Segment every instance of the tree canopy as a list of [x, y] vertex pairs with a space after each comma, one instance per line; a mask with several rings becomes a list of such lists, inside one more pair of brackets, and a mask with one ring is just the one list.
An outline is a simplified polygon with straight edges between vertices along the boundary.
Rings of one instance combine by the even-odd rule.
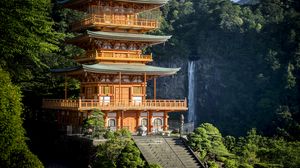
[[231, 136], [227, 136], [223, 138], [218, 129], [211, 124], [205, 123], [199, 126], [193, 133], [188, 136], [189, 144], [195, 152], [199, 154], [199, 158], [203, 161], [210, 167], [223, 167], [227, 168], [248, 167], [285, 167], [294, 168], [299, 167], [300, 163], [299, 153], [300, 151], [300, 145], [299, 141], [295, 142], [289, 142], [281, 138], [271, 138], [262, 136], [257, 134], [255, 129], [250, 130], [247, 136], [243, 137], [235, 138]]
[[62, 36], [54, 31], [52, 27], [54, 24], [50, 16], [51, 8], [50, 0], [4, 0], [0, 2], [0, 13], [1, 17], [0, 30], [1, 37], [0, 44], [1, 49], [0, 54], [2, 58], [0, 64], [1, 68], [9, 72], [14, 82], [20, 82], [31, 79], [36, 71], [40, 71], [40, 69], [47, 67], [46, 60], [53, 55], [48, 54], [58, 50], [57, 45]]
[[196, 69], [196, 81], [198, 96], [196, 102], [196, 108], [199, 112], [198, 123], [205, 122], [211, 122], [215, 124], [226, 134], [242, 135], [254, 127], [263, 132], [270, 135], [277, 134], [293, 139], [299, 139], [299, 123], [300, 119], [299, 104], [300, 94], [299, 90], [300, 30], [300, 17], [299, 2], [295, 0], [265, 0], [258, 3], [241, 5], [227, 0], [189, 0], [183, 1], [171, 0], [169, 4], [163, 8], [162, 12], [165, 19], [159, 33], [173, 34], [173, 38], [164, 46], [155, 46], [151, 48], [155, 55], [160, 55], [155, 58], [161, 62], [172, 60], [197, 60]]

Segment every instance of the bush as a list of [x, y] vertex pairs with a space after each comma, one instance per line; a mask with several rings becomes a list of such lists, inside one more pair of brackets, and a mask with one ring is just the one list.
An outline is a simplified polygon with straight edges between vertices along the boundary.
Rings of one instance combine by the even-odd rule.
[[200, 154], [200, 159], [205, 160], [210, 158], [211, 157], [218, 157], [218, 158], [226, 156], [226, 157], [231, 155], [228, 151], [223, 143], [223, 139], [221, 134], [218, 129], [211, 124], [207, 123], [203, 123], [205, 124], [201, 124], [198, 128], [196, 128], [194, 132], [188, 135], [188, 142], [192, 149]]
[[144, 165], [144, 161], [142, 160], [140, 152], [131, 138], [131, 136], [130, 132], [126, 129], [122, 129], [120, 130], [115, 132], [107, 131], [104, 135], [104, 137], [108, 139], [105, 143], [101, 144], [97, 147], [96, 157], [94, 158], [93, 167], [107, 167], [111, 168], [116, 167], [124, 167], [124, 168], [128, 167], [132, 168], [143, 167]]
[[87, 118], [84, 122], [83, 128], [85, 136], [86, 135], [90, 135], [94, 138], [99, 138], [104, 134], [106, 130], [104, 124], [104, 117], [103, 119], [104, 114], [99, 110], [98, 109], [94, 109], [94, 110], [90, 116], [88, 116], [88, 120]]

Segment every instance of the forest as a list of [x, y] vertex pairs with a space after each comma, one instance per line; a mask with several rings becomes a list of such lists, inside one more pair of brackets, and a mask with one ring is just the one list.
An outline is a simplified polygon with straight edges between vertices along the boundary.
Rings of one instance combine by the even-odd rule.
[[[199, 96], [196, 103], [199, 111], [196, 130], [188, 136], [189, 144], [193, 150], [199, 154], [199, 158], [209, 167], [300, 167], [300, 30], [300, 0], [251, 0], [235, 3], [229, 0], [171, 0], [161, 8], [161, 25], [160, 29], [150, 33], [157, 35], [172, 35], [171, 39], [165, 44], [151, 47], [144, 52], [153, 52], [155, 62], [178, 64], [192, 60], [200, 61], [202, 66], [198, 66], [198, 72], [197, 92]], [[63, 8], [59, 1], [53, 0], [1, 0], [0, 5], [0, 57], [0, 167], [43, 167], [44, 158], [35, 148], [35, 136], [30, 129], [38, 116], [43, 98], [62, 98], [64, 94], [64, 79], [51, 74], [50, 69], [69, 67], [77, 64], [71, 59], [84, 51], [73, 46], [65, 44], [64, 40], [75, 36], [67, 26], [82, 15]], [[123, 167], [129, 159], [127, 153], [139, 153], [131, 141], [128, 146], [124, 145], [114, 150], [124, 150], [123, 154], [118, 154], [117, 159], [111, 161], [106, 167]], [[78, 97], [79, 89], [78, 81], [70, 79], [68, 92], [70, 97]], [[122, 133], [109, 136], [111, 140], [105, 145], [109, 146], [115, 143], [123, 144], [117, 137], [123, 137]], [[132, 167], [140, 167], [145, 166], [140, 158], [134, 157], [130, 163], [134, 163]], [[98, 159], [110, 160], [100, 152]], [[97, 159], [93, 167], [103, 167]], [[100, 151], [108, 148], [103, 145]], [[120, 158], [123, 162], [118, 162]]]

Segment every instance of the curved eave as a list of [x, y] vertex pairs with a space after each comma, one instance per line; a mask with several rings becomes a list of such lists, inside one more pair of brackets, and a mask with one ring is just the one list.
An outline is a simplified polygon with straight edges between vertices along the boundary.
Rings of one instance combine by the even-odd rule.
[[142, 34], [125, 33], [109, 32], [103, 32], [99, 31], [97, 32], [88, 30], [87, 33], [90, 36], [88, 37], [97, 38], [111, 40], [130, 41], [150, 42], [158, 42], [162, 43], [167, 41], [167, 40], [171, 38], [171, 36], [161, 36]]
[[77, 67], [62, 69], [55, 69], [50, 71], [54, 73], [65, 74], [76, 74], [84, 72], [99, 73], [101, 73], [116, 74], [120, 72], [123, 74], [142, 74], [146, 73], [148, 75], [167, 76], [176, 74], [180, 69], [181, 68], [166, 68], [151, 66], [147, 65], [131, 64], [99, 64], [87, 65], [83, 64], [83, 65]]
[[[114, 0], [112, 1], [120, 2], [124, 2], [140, 4], [155, 5], [157, 5], [159, 7], [165, 5], [170, 0]], [[88, 4], [88, 3], [94, 1], [92, 0], [60, 0], [62, 1], [58, 1], [58, 3], [64, 5], [64, 7], [73, 9], [77, 9], [80, 6]]]
[[83, 35], [67, 40], [67, 42], [72, 44], [77, 42], [80, 41], [87, 41], [91, 38], [97, 39], [112, 40], [125, 41], [144, 42], [154, 44], [158, 44], [163, 43], [170, 39], [173, 36], [160, 36], [143, 34], [123, 33], [110, 32], [106, 32], [96, 31], [98, 32], [92, 31], [87, 31], [87, 33]]

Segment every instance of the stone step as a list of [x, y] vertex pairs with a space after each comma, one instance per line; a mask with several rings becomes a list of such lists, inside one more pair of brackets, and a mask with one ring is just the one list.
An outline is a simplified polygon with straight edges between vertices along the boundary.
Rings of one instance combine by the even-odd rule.
[[195, 158], [195, 157], [189, 150], [181, 140], [177, 138], [170, 138], [154, 137], [150, 136], [152, 137], [133, 137], [138, 147], [148, 163], [157, 163], [161, 165], [162, 167], [167, 168], [185, 168], [187, 167], [192, 168], [201, 167], [201, 166]]

